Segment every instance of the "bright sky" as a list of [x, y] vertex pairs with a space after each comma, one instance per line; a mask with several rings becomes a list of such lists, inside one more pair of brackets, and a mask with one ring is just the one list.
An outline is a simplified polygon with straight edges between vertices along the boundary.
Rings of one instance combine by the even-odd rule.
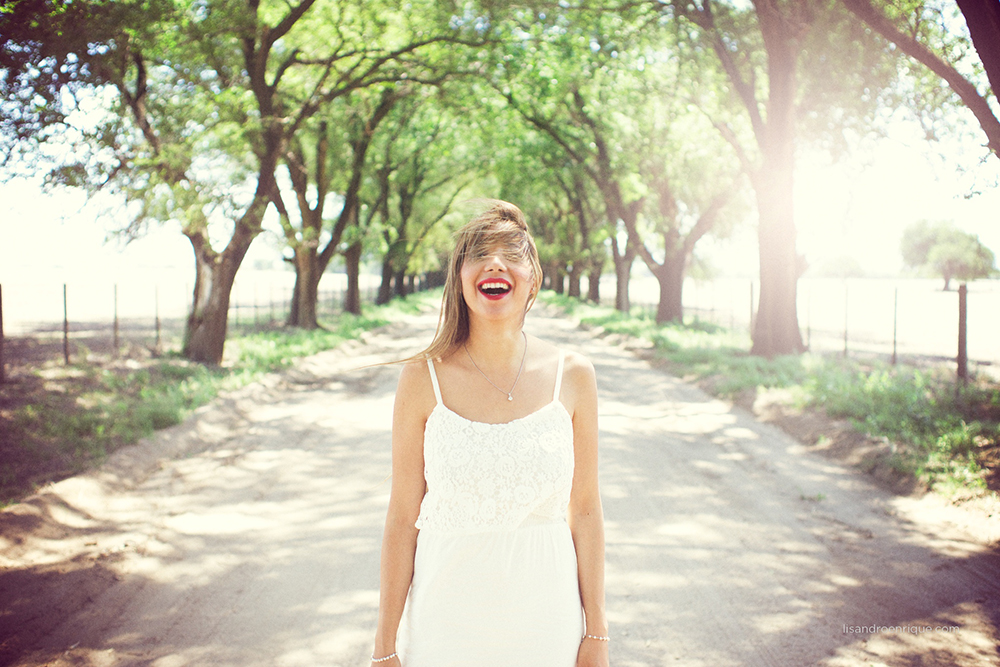
[[[801, 156], [797, 164], [795, 208], [798, 252], [805, 255], [811, 267], [819, 267], [829, 260], [845, 256], [855, 258], [864, 270], [874, 276], [896, 275], [902, 268], [900, 242], [903, 229], [922, 219], [949, 221], [975, 235], [1000, 258], [1000, 186], [1000, 160], [992, 157], [982, 162], [983, 149], [977, 145], [933, 144], [914, 136], [913, 127], [900, 126], [889, 138], [876, 141], [867, 158], [832, 164], [823, 156]], [[714, 265], [750, 275], [756, 274], [756, 238], [754, 229], [745, 229], [729, 241], [713, 243]], [[981, 192], [967, 198], [977, 184]], [[967, 171], [959, 173], [958, 164]]]

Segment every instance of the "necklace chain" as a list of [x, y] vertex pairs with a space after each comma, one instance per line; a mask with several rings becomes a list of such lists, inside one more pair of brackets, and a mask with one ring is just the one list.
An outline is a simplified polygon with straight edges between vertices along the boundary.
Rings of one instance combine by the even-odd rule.
[[468, 356], [473, 365], [487, 381], [495, 388], [502, 393], [507, 395], [508, 401], [513, 401], [512, 395], [522, 373], [526, 357], [527, 343], [526, 335], [522, 330], [522, 335], [524, 338], [524, 349], [520, 366], [516, 378], [509, 392], [498, 386], [485, 374], [472, 357], [468, 349], [466, 344], [463, 345]]

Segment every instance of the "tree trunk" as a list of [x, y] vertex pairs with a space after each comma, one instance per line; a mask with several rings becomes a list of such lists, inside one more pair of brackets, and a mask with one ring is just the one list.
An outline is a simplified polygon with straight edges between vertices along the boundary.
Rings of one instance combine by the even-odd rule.
[[615, 306], [616, 310], [626, 313], [630, 312], [631, 308], [629, 293], [629, 283], [632, 265], [636, 256], [636, 251], [632, 243], [626, 242], [625, 252], [621, 253], [619, 249], [617, 239], [611, 238], [612, 248], [616, 278], [616, 289]]
[[345, 294], [344, 311], [357, 315], [361, 315], [360, 274], [360, 263], [362, 252], [362, 246], [361, 242], [356, 242], [350, 246], [344, 251], [347, 279], [347, 289]]
[[603, 262], [594, 262], [588, 274], [588, 300], [596, 304], [600, 304], [600, 281], [603, 270]]
[[405, 269], [400, 269], [395, 272], [394, 281], [395, 295], [402, 298], [413, 292], [412, 286], [413, 282], [411, 276], [407, 279], [406, 273]]
[[583, 272], [583, 266], [581, 261], [575, 261], [570, 270], [568, 276], [568, 281], [567, 296], [575, 298], [580, 298], [581, 294], [581, 279]]
[[756, 190], [759, 216], [760, 294], [758, 313], [754, 325], [752, 354], [769, 357], [802, 352], [804, 348], [797, 320], [797, 282], [799, 274], [799, 261], [796, 248], [792, 198], [792, 155], [765, 156], [764, 167], [759, 177], [761, 184]]
[[323, 271], [316, 250], [312, 247], [301, 246], [296, 248], [294, 262], [296, 271], [296, 275], [289, 315], [286, 322], [288, 326], [301, 328], [310, 330], [318, 328], [317, 308], [318, 298], [318, 286]]
[[388, 253], [383, 259], [380, 284], [376, 298], [376, 305], [382, 305], [388, 303], [392, 297], [393, 283], [393, 278], [394, 274]]
[[763, 161], [754, 179], [759, 218], [758, 229], [760, 268], [760, 294], [758, 315], [754, 324], [752, 354], [772, 357], [776, 355], [800, 353], [804, 348], [798, 324], [796, 296], [799, 271], [793, 203], [793, 175], [794, 167], [796, 71], [799, 48], [798, 39], [776, 5], [758, 0], [755, 4], [768, 55], [768, 119], [758, 138]]
[[685, 271], [685, 257], [678, 258], [672, 257], [667, 259], [658, 269], [654, 275], [657, 279], [660, 293], [656, 316], [656, 322], [660, 324], [671, 322], [683, 323], [683, 287]]
[[191, 360], [216, 366], [221, 362], [228, 324], [228, 311], [232, 281], [225, 285], [226, 277], [217, 263], [209, 261], [196, 252], [196, 280], [194, 288], [192, 306], [188, 316], [182, 351], [183, 356]]
[[561, 295], [565, 293], [565, 281], [566, 273], [564, 265], [556, 263], [553, 275], [553, 289], [555, 293]]
[[192, 309], [188, 316], [182, 355], [190, 360], [211, 365], [219, 365], [222, 360], [228, 325], [228, 312], [232, 287], [238, 266], [223, 262], [220, 255], [215, 262], [196, 251], [196, 280], [194, 289]]
[[965, 18], [974, 45], [979, 55], [992, 89], [995, 96], [1000, 97], [1000, 4], [995, 0], [957, 0], [958, 5]]
[[196, 277], [191, 310], [187, 320], [182, 355], [190, 360], [210, 365], [219, 365], [222, 360], [228, 325], [228, 313], [232, 288], [236, 274], [251, 243], [261, 230], [260, 224], [268, 205], [266, 176], [261, 176], [255, 198], [241, 218], [236, 222], [231, 238], [225, 249], [220, 253], [213, 250], [204, 229], [194, 228], [184, 232], [191, 242], [196, 262]]
[[556, 281], [557, 269], [557, 265], [555, 261], [550, 261], [542, 264], [543, 277], [543, 283], [542, 288], [547, 289], [554, 290]]

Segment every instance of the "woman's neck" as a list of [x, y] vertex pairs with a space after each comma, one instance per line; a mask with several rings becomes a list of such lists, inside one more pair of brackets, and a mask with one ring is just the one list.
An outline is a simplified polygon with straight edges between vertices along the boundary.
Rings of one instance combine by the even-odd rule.
[[469, 337], [466, 343], [466, 348], [480, 367], [505, 368], [519, 365], [526, 349], [526, 339], [523, 334], [520, 324], [513, 326], [508, 323], [477, 322], [470, 329]]

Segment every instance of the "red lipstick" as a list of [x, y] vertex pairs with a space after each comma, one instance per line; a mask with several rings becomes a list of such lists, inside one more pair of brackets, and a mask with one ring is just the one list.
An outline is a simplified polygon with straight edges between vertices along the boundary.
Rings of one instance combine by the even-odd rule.
[[487, 278], [480, 281], [477, 285], [478, 291], [486, 298], [492, 300], [497, 300], [501, 299], [512, 291], [512, 284], [507, 280], [503, 278]]

